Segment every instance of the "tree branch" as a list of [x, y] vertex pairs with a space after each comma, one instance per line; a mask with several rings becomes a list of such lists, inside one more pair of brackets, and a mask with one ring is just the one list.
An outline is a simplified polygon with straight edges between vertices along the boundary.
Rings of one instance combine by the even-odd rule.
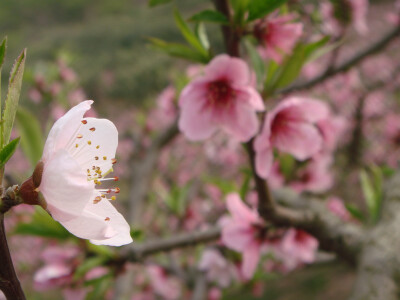
[[302, 90], [309, 89], [319, 84], [333, 76], [346, 71], [361, 62], [366, 58], [371, 55], [381, 50], [387, 46], [392, 40], [400, 35], [400, 26], [398, 26], [391, 30], [381, 38], [381, 39], [365, 48], [354, 55], [337, 66], [329, 69], [325, 72], [308, 81], [301, 83], [294, 84], [286, 88], [277, 91], [276, 94], [288, 94], [293, 92]]
[[207, 230], [194, 232], [186, 234], [183, 234], [167, 238], [158, 239], [141, 244], [133, 245], [127, 254], [126, 260], [135, 262], [143, 260], [147, 256], [155, 254], [162, 252], [171, 251], [175, 249], [187, 247], [209, 242], [217, 240], [220, 236], [220, 230], [218, 227], [214, 227]]

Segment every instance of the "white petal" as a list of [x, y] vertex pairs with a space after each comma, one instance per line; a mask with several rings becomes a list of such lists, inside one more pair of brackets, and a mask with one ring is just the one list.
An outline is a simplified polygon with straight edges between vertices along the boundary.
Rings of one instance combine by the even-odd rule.
[[130, 227], [124, 218], [108, 200], [105, 199], [100, 202], [96, 204], [91, 205], [90, 208], [91, 212], [99, 216], [102, 216], [103, 220], [108, 219], [108, 221], [104, 221], [107, 223], [108, 227], [107, 233], [114, 235], [108, 238], [107, 237], [100, 239], [92, 238], [90, 242], [97, 245], [102, 245], [119, 246], [131, 243], [133, 241], [130, 234]]
[[106, 119], [86, 118], [82, 119], [88, 123], [82, 125], [79, 129], [78, 134], [80, 138], [76, 138], [73, 143], [70, 144], [68, 150], [72, 156], [81, 166], [86, 173], [88, 168], [92, 175], [96, 175], [92, 169], [94, 167], [92, 166], [99, 167], [103, 175], [112, 168], [112, 161], [115, 157], [118, 141], [118, 133], [117, 129], [113, 123]]
[[87, 182], [87, 176], [85, 172], [71, 156], [66, 150], [59, 150], [44, 164], [44, 168], [42, 176], [42, 180], [39, 189], [42, 193], [48, 205], [48, 209], [52, 215], [53, 218], [58, 221], [64, 221], [69, 220], [81, 214], [85, 206], [89, 202], [94, 190], [94, 182]]
[[42, 158], [46, 161], [49, 157], [51, 155], [60, 149], [64, 149], [67, 145], [71, 143], [71, 140], [75, 139], [78, 129], [82, 125], [81, 121], [85, 112], [90, 109], [91, 105], [93, 102], [92, 100], [88, 100], [82, 102], [69, 110], [64, 116], [57, 120], [51, 129], [45, 144]]

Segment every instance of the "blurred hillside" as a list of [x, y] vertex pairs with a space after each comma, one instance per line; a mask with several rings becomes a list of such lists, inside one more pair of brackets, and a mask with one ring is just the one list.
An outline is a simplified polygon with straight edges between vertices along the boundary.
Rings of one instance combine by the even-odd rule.
[[[66, 56], [72, 68], [77, 71], [82, 84], [89, 97], [100, 101], [107, 99], [133, 101], [137, 104], [153, 96], [166, 86], [171, 70], [171, 66], [175, 61], [147, 46], [146, 37], [152, 36], [172, 41], [180, 41], [179, 33], [174, 24], [171, 12], [175, 4], [170, 4], [150, 9], [145, 0], [70, 0], [66, 1], [48, 0], [6, 0], [0, 2], [0, 37], [7, 35], [9, 45], [5, 71], [9, 71], [12, 62], [24, 47], [28, 47], [27, 76], [42, 61], [53, 61], [60, 55]], [[192, 13], [211, 2], [200, 0], [185, 1], [176, 1], [186, 18]]]

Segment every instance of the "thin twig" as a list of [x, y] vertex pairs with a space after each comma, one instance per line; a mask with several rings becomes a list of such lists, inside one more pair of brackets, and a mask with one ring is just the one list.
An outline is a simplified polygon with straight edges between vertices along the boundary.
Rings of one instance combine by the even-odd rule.
[[312, 79], [308, 81], [301, 83], [294, 84], [286, 88], [277, 91], [276, 94], [287, 94], [298, 91], [302, 90], [309, 89], [321, 83], [327, 79], [333, 76], [346, 71], [361, 62], [366, 58], [373, 54], [377, 53], [388, 45], [392, 40], [400, 35], [400, 26], [399, 26], [391, 30], [375, 43], [371, 44], [364, 49], [360, 51], [336, 67], [332, 68], [327, 72], [323, 72], [323, 74], [319, 75]]

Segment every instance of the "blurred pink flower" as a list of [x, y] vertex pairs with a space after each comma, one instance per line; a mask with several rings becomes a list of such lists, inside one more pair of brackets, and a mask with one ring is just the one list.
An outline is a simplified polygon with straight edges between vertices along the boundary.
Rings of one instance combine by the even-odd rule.
[[43, 97], [41, 93], [38, 89], [34, 88], [31, 88], [28, 93], [28, 97], [35, 103], [37, 104], [41, 102]]
[[[95, 189], [95, 184], [103, 180], [102, 175], [107, 173], [112, 167], [118, 142], [118, 133], [113, 123], [105, 119], [83, 118], [84, 113], [89, 110], [93, 101], [84, 101], [70, 110], [53, 125], [45, 144], [42, 158], [43, 170], [38, 190], [43, 194], [47, 207], [53, 218], [61, 223], [68, 231], [81, 238], [90, 239], [92, 243], [119, 246], [132, 242], [129, 226], [123, 217], [108, 200], [105, 195], [112, 191], [118, 192], [120, 190]], [[29, 185], [29, 180], [25, 182]]]
[[83, 288], [76, 289], [66, 288], [68, 289], [64, 289], [63, 292], [64, 300], [85, 300], [86, 296], [88, 291], [87, 290]]
[[234, 266], [227, 260], [226, 260], [218, 250], [209, 248], [203, 252], [201, 259], [199, 263], [199, 269], [206, 272], [208, 280], [212, 282], [217, 282], [220, 287], [225, 288], [229, 286], [232, 280], [235, 275], [236, 270]]
[[72, 269], [69, 265], [62, 263], [55, 263], [46, 265], [37, 271], [34, 275], [34, 288], [41, 291], [65, 285], [72, 281]]
[[359, 34], [366, 35], [368, 32], [367, 20], [367, 16], [369, 5], [369, 1], [367, 0], [350, 0], [350, 3], [352, 10], [353, 23], [356, 30]]
[[260, 258], [260, 249], [262, 242], [260, 236], [264, 223], [258, 214], [256, 210], [252, 210], [243, 203], [238, 194], [231, 193], [227, 197], [227, 208], [231, 215], [230, 217], [226, 216], [222, 217], [219, 222], [222, 229], [221, 238], [222, 242], [225, 246], [243, 254], [243, 260], [241, 268], [242, 275], [246, 279], [250, 279], [254, 274]]
[[332, 158], [330, 154], [319, 154], [310, 161], [307, 166], [299, 171], [299, 180], [290, 183], [290, 187], [299, 193], [304, 191], [317, 192], [323, 192], [331, 188], [334, 182], [332, 173], [329, 169], [332, 163]]
[[89, 281], [94, 279], [99, 278], [106, 275], [110, 273], [110, 271], [105, 267], [101, 266], [97, 266], [90, 270], [85, 274], [85, 280]]
[[177, 110], [176, 106], [174, 102], [176, 95], [176, 91], [174, 87], [170, 85], [161, 92], [157, 99], [157, 107], [152, 111], [150, 113], [147, 120], [147, 125], [151, 130], [158, 129], [165, 129], [165, 127], [172, 124], [175, 120], [177, 116]]
[[273, 162], [273, 147], [281, 151], [291, 154], [297, 159], [302, 161], [309, 158], [317, 153], [321, 150], [323, 142], [323, 137], [315, 125], [319, 121], [327, 118], [329, 114], [329, 110], [327, 105], [321, 101], [300, 97], [290, 97], [282, 102], [273, 110], [267, 114], [261, 134], [256, 137], [254, 145], [256, 153], [256, 168], [257, 172], [260, 177], [267, 178], [270, 174]]
[[328, 209], [334, 214], [344, 221], [349, 221], [351, 220], [351, 216], [349, 212], [347, 210], [343, 202], [340, 198], [333, 196], [331, 196], [327, 201], [327, 203], [326, 204]]
[[59, 104], [55, 102], [51, 107], [51, 115], [54, 120], [57, 120], [63, 116], [66, 112], [66, 110]]
[[343, 137], [343, 135], [348, 128], [348, 121], [344, 117], [338, 116], [330, 116], [317, 122], [318, 127], [322, 135], [323, 139], [323, 146], [324, 150], [332, 151], [336, 149], [338, 143]]
[[179, 299], [181, 293], [179, 283], [175, 278], [169, 278], [167, 274], [165, 273], [164, 269], [159, 266], [155, 265], [146, 266], [146, 270], [149, 276], [150, 281], [155, 293], [159, 295], [164, 299], [168, 300], [172, 300]]
[[285, 265], [290, 271], [302, 264], [306, 263], [310, 263], [314, 262], [315, 258], [315, 254], [318, 248], [318, 242], [315, 238], [304, 231], [293, 228], [289, 228], [283, 237], [280, 244], [279, 250], [277, 253], [278, 256], [283, 259]]
[[276, 14], [271, 17], [266, 18], [257, 22], [255, 28], [255, 35], [262, 45], [257, 48], [260, 54], [264, 59], [269, 58], [273, 59], [276, 63], [281, 63], [284, 56], [291, 53], [298, 40], [302, 34], [303, 30], [303, 25], [300, 23], [291, 23], [296, 16], [290, 14], [282, 16], [277, 16]]
[[65, 66], [60, 68], [60, 78], [64, 81], [69, 82], [73, 82], [77, 80], [77, 76], [75, 72], [75, 71], [68, 67]]
[[72, 90], [72, 91], [68, 93], [67, 98], [71, 106], [72, 105], [76, 105], [85, 100], [86, 98], [87, 100], [86, 95], [83, 89], [81, 88], [77, 88], [79, 89]]
[[256, 90], [251, 84], [251, 71], [247, 65], [243, 60], [225, 55], [219, 55], [210, 62], [205, 68], [205, 74], [191, 81], [183, 90], [180, 96], [179, 103], [181, 111], [179, 122], [179, 127], [188, 139], [195, 141], [203, 140], [208, 138], [219, 128], [221, 128], [241, 141], [247, 141], [257, 133], [259, 123], [256, 115], [256, 111], [264, 111], [264, 105], [261, 97]]
[[215, 287], [212, 287], [209, 289], [208, 296], [207, 300], [218, 300], [222, 298], [222, 294], [221, 290]]

